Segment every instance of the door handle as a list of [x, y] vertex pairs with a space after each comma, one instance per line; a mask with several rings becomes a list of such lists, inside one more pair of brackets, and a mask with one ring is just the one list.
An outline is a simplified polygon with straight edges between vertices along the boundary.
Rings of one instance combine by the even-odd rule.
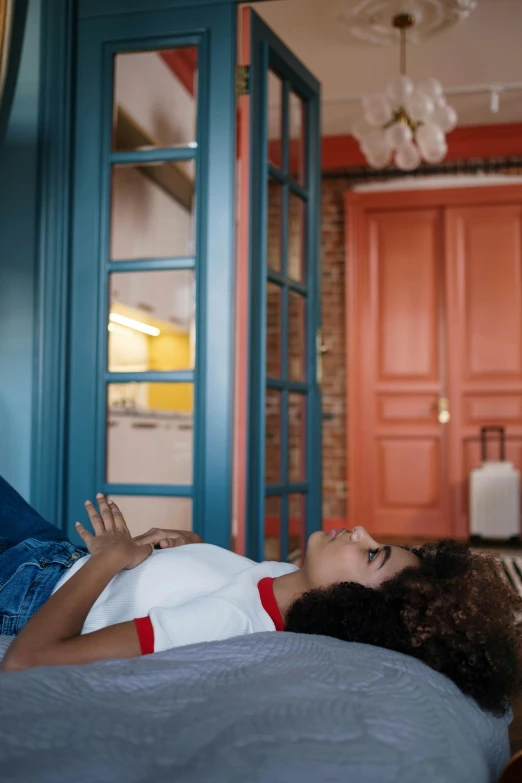
[[442, 424], [446, 424], [450, 421], [449, 399], [445, 397], [439, 397], [438, 404], [438, 421]]
[[318, 328], [316, 336], [317, 377], [316, 379], [318, 386], [322, 386], [323, 378], [323, 365], [322, 358], [324, 353], [328, 352], [328, 348], [323, 342], [322, 333], [322, 329]]

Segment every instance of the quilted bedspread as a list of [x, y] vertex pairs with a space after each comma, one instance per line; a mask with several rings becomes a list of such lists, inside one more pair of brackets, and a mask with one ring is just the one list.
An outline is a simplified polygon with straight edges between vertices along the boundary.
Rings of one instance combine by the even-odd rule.
[[[491, 783], [509, 756], [507, 718], [497, 719], [481, 711], [472, 699], [464, 697], [452, 682], [410, 657], [377, 648], [321, 637], [278, 633], [266, 633], [180, 648], [137, 659], [100, 662], [84, 666], [52, 667], [0, 674], [0, 780], [4, 783], [90, 783], [122, 781], [129, 783], [437, 783]], [[0, 636], [0, 657], [9, 639]]]

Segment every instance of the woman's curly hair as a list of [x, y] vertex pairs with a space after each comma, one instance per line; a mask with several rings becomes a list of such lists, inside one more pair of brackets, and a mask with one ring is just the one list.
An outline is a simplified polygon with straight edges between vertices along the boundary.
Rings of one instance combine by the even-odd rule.
[[509, 699], [522, 688], [522, 656], [521, 629], [517, 624], [522, 612], [522, 601], [502, 577], [500, 563], [494, 555], [471, 552], [467, 546], [452, 540], [445, 540], [409, 550], [420, 557], [419, 567], [408, 567], [375, 589], [348, 582], [308, 592], [295, 601], [287, 613], [285, 631], [331, 636], [342, 640], [376, 645], [413, 656], [452, 679], [463, 692], [473, 697], [481, 707], [497, 715], [503, 715], [509, 706]]

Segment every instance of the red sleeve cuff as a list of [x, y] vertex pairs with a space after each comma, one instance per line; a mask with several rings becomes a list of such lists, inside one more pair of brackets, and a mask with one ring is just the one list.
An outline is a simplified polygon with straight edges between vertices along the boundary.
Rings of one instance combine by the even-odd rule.
[[284, 631], [285, 629], [283, 619], [274, 595], [273, 588], [274, 578], [266, 577], [259, 581], [258, 585], [258, 589], [261, 601], [263, 607], [274, 623], [276, 631]]
[[149, 615], [141, 618], [135, 618], [134, 621], [138, 636], [142, 655], [150, 654], [154, 652], [154, 631]]

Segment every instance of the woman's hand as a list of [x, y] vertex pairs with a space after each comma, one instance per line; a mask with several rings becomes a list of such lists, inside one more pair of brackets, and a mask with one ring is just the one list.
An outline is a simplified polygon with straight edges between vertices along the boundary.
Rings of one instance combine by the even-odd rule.
[[149, 542], [138, 544], [132, 537], [121, 512], [113, 500], [107, 501], [104, 495], [98, 493], [97, 498], [101, 516], [90, 501], [86, 501], [85, 506], [95, 534], [94, 536], [80, 523], [76, 522], [76, 528], [91, 555], [96, 558], [101, 555], [113, 558], [121, 562], [121, 569], [133, 569], [147, 558], [153, 552], [153, 547]]
[[134, 541], [141, 546], [150, 544], [154, 547], [163, 549], [181, 546], [187, 544], [204, 543], [202, 538], [191, 531], [152, 528], [147, 532], [135, 537]]

